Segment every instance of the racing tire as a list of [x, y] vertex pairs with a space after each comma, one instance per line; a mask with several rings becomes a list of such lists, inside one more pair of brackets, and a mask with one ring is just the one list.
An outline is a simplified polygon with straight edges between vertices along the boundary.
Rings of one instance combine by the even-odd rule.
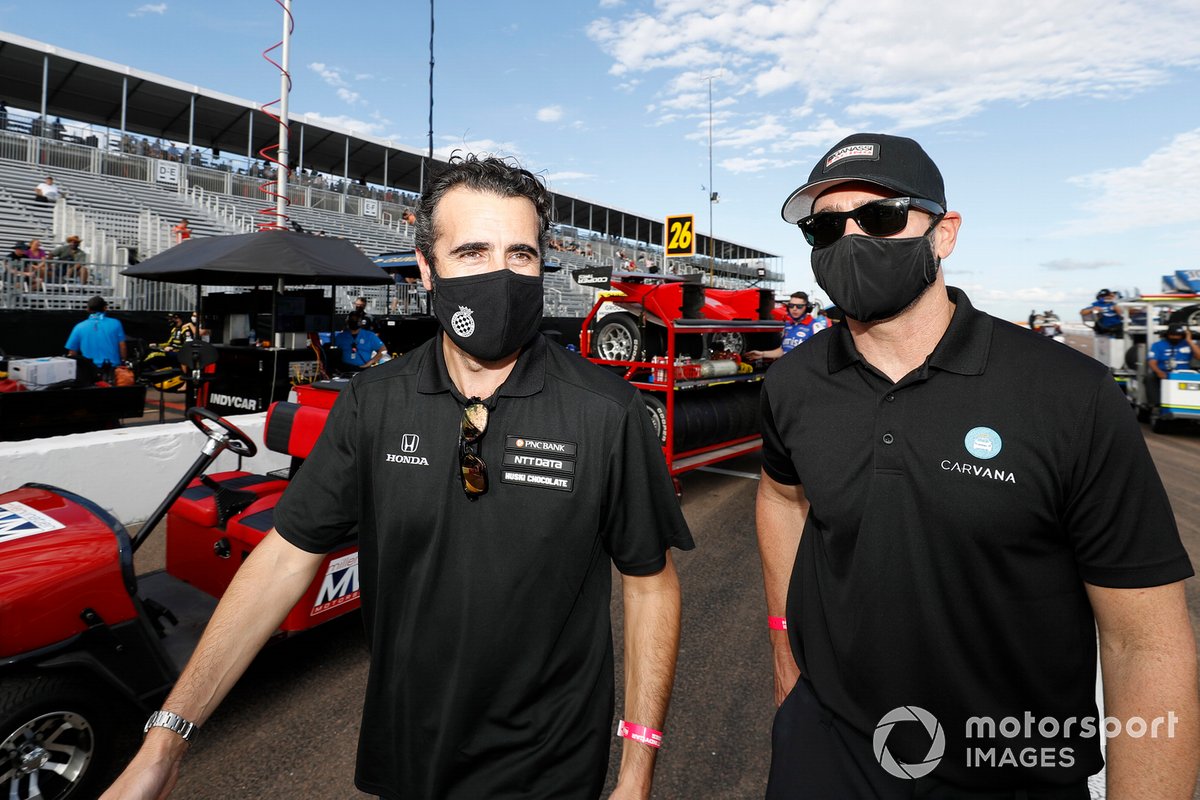
[[642, 351], [642, 335], [637, 323], [629, 314], [615, 313], [604, 317], [595, 324], [592, 339], [592, 355], [605, 360], [628, 361], [638, 360]]
[[0, 690], [0, 797], [22, 800], [73, 800], [94, 797], [115, 775], [119, 753], [123, 751], [117, 735], [126, 716], [106, 702], [77, 675], [61, 674], [36, 674], [15, 678], [6, 677]]
[[652, 429], [660, 446], [665, 446], [666, 440], [666, 428], [667, 414], [665, 402], [655, 394], [650, 392], [642, 392], [643, 402], [650, 417]]

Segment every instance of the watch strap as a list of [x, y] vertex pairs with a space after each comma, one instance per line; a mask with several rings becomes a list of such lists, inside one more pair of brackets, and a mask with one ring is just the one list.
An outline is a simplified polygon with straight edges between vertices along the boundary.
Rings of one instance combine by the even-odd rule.
[[182, 737], [185, 741], [190, 742], [194, 737], [197, 727], [194, 723], [171, 711], [161, 710], [152, 713], [144, 726], [144, 733], [148, 733], [151, 728], [160, 727], [173, 731]]

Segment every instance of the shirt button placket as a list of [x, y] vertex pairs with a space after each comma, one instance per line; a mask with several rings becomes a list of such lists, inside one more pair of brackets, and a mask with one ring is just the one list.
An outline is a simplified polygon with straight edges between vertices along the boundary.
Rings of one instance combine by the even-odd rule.
[[895, 447], [900, 433], [898, 429], [901, 419], [900, 410], [896, 402], [897, 397], [895, 391], [889, 390], [880, 397], [878, 409], [876, 434], [878, 443], [876, 449], [876, 468], [894, 470], [902, 469], [899, 448]]

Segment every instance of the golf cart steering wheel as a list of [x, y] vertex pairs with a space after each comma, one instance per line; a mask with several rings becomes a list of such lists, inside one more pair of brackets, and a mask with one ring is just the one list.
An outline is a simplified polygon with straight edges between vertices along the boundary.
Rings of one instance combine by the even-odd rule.
[[[257, 452], [257, 446], [249, 436], [232, 424], [208, 409], [200, 407], [193, 407], [186, 412], [186, 417], [210, 439], [219, 441], [237, 455], [249, 458], [255, 456]], [[220, 440], [219, 432], [210, 427], [205, 420], [214, 424], [225, 431], [228, 435], [228, 439]]]

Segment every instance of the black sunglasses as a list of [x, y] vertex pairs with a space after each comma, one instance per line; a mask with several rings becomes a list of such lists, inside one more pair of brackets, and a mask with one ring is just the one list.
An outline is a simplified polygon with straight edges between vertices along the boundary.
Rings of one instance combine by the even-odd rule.
[[478, 397], [472, 397], [467, 402], [461, 420], [459, 447], [460, 474], [464, 492], [469, 499], [473, 500], [486, 493], [488, 486], [487, 468], [478, 451], [478, 443], [486, 431], [489, 417], [489, 409]]
[[893, 235], [906, 229], [910, 207], [934, 215], [935, 223], [945, 214], [945, 210], [937, 203], [919, 198], [899, 197], [882, 199], [870, 202], [849, 211], [824, 211], [802, 218], [797, 224], [809, 244], [815, 247], [825, 247], [833, 244], [844, 235], [846, 220], [853, 219], [862, 231], [871, 236], [881, 237]]

